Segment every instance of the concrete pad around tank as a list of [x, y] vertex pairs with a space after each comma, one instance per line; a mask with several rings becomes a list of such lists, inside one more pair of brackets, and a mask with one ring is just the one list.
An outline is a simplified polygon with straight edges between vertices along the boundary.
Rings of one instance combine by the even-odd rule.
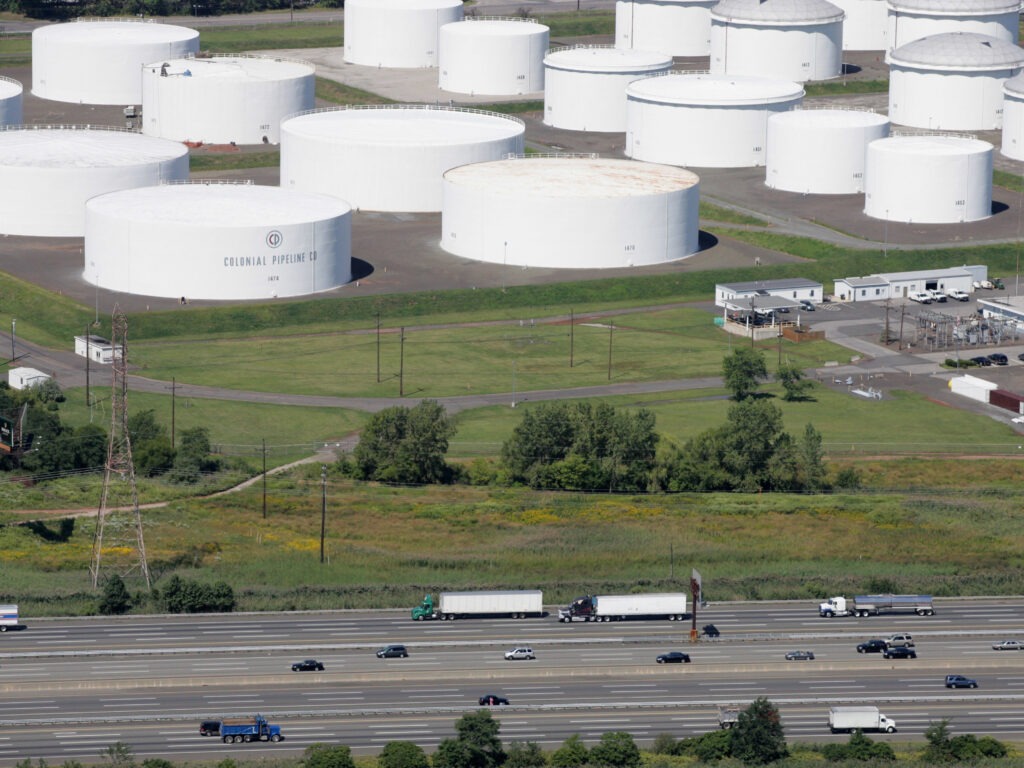
[[438, 70], [434, 68], [407, 69], [403, 68], [381, 68], [350, 64], [344, 60], [342, 47], [265, 51], [259, 51], [260, 55], [303, 59], [315, 63], [317, 76], [382, 96], [401, 103], [413, 103], [446, 104], [453, 102], [463, 105], [526, 101], [543, 99], [543, 92], [513, 96], [477, 95], [457, 94], [441, 90], [438, 86]]

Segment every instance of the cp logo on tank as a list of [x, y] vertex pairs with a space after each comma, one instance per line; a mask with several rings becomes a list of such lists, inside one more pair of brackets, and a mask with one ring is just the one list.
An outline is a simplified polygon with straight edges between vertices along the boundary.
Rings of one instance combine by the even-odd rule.
[[266, 237], [266, 245], [271, 248], [276, 248], [280, 247], [283, 241], [283, 236], [281, 232], [276, 230], [271, 230]]

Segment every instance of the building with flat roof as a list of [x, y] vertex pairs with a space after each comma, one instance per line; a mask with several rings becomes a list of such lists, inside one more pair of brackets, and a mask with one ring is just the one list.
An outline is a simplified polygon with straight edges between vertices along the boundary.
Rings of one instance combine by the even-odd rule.
[[940, 290], [946, 292], [957, 290], [967, 293], [973, 292], [974, 282], [987, 279], [987, 265], [966, 265], [961, 267], [886, 273], [857, 277], [838, 278], [834, 282], [834, 294], [837, 300], [849, 302], [856, 301], [883, 301], [889, 299], [905, 298], [911, 293], [929, 290]]
[[[801, 278], [787, 278], [783, 279], [717, 284], [715, 290], [715, 306], [736, 309], [749, 308], [752, 297], [756, 306], [769, 308], [798, 305], [801, 300], [809, 301], [815, 304], [820, 303], [823, 297], [823, 284], [812, 280]], [[768, 297], [787, 300], [782, 302], [768, 302]], [[764, 303], [758, 299], [765, 299]]]

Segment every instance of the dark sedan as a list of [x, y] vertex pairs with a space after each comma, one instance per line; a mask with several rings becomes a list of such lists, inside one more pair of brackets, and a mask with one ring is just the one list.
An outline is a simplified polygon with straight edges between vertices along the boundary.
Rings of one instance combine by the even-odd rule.
[[309, 659], [294, 663], [290, 666], [293, 672], [304, 671], [324, 671], [324, 665], [323, 663], [313, 659]]
[[905, 646], [894, 646], [886, 649], [883, 653], [884, 658], [888, 659], [909, 658], [917, 658], [916, 651], [912, 648]]
[[872, 639], [857, 645], [857, 649], [858, 653], [882, 653], [887, 649], [887, 645], [885, 641], [880, 639]]
[[812, 651], [799, 650], [797, 651], [791, 651], [786, 653], [785, 656], [786, 660], [794, 660], [807, 661], [816, 659]]
[[691, 660], [689, 655], [682, 652], [674, 651], [658, 655], [656, 658], [657, 663], [690, 663]]
[[509, 705], [509, 701], [507, 698], [492, 694], [487, 694], [479, 698], [479, 704], [482, 706], [486, 706]]

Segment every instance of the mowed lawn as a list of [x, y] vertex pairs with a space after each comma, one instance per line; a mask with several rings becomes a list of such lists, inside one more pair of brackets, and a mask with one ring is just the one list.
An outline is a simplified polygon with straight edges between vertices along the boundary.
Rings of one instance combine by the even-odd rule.
[[[425, 397], [535, 390], [700, 377], [720, 375], [722, 358], [736, 344], [743, 343], [714, 326], [711, 312], [685, 308], [578, 321], [572, 329], [567, 322], [548, 323], [531, 317], [501, 324], [432, 329], [405, 329], [389, 327], [379, 336], [380, 384], [377, 380], [378, 341], [374, 330], [229, 340], [137, 342], [132, 346], [132, 361], [146, 377], [237, 389], [323, 395], [389, 397], [406, 396]], [[804, 367], [819, 366], [829, 360], [848, 360], [851, 352], [825, 341], [797, 344], [782, 342], [784, 357]], [[774, 342], [767, 347], [769, 359], [774, 359], [777, 350]]]

